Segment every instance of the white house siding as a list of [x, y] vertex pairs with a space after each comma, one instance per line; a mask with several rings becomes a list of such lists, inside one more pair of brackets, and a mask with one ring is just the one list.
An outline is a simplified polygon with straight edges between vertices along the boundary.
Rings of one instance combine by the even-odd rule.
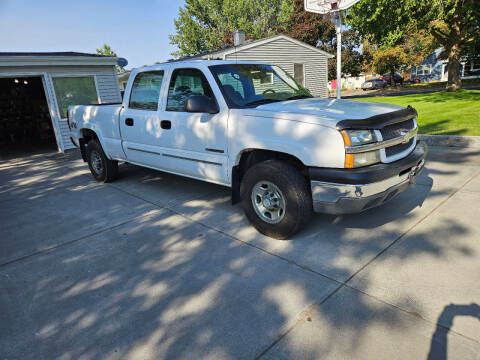
[[45, 75], [44, 82], [46, 89], [46, 95], [50, 110], [50, 114], [53, 120], [55, 133], [58, 145], [61, 150], [66, 150], [74, 147], [70, 140], [69, 128], [65, 119], [61, 119], [58, 108], [53, 87], [52, 77], [59, 76], [94, 76], [97, 88], [97, 92], [101, 103], [121, 102], [120, 90], [114, 66], [109, 65], [107, 66], [36, 66], [0, 67], [0, 76], [28, 76]]
[[[293, 77], [294, 69], [294, 63], [303, 63], [305, 75], [305, 87], [311, 91], [312, 95], [319, 97], [328, 97], [328, 71], [327, 56], [307, 47], [302, 46], [295, 43], [284, 38], [278, 38], [267, 43], [245, 49], [239, 49], [235, 54], [229, 54], [225, 56], [225, 60], [240, 60], [266, 62], [279, 66], [286, 71]], [[223, 56], [221, 53], [214, 57]]]

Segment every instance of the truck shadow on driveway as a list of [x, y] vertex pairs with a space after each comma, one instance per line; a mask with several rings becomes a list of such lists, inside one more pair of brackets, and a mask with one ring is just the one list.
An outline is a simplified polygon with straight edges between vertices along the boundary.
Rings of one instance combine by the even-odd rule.
[[[5, 185], [0, 192], [2, 199], [0, 238], [17, 255], [16, 243], [27, 247], [32, 254], [0, 266], [0, 358], [97, 358], [188, 359], [193, 358], [250, 359], [259, 357], [275, 359], [342, 358], [380, 357], [385, 358], [427, 358], [430, 336], [438, 330], [412, 314], [424, 314], [429, 302], [420, 296], [414, 298], [398, 290], [393, 301], [370, 295], [370, 290], [383, 286], [374, 275], [360, 276], [359, 271], [376, 259], [371, 265], [391, 266], [400, 273], [403, 267], [424, 268], [425, 264], [435, 262], [438, 269], [451, 263], [451, 257], [466, 262], [478, 259], [478, 245], [460, 240], [476, 231], [453, 217], [439, 224], [435, 229], [418, 229], [412, 239], [405, 233], [451, 194], [452, 185], [445, 181], [462, 172], [451, 168], [427, 168], [418, 185], [383, 207], [350, 218], [317, 215], [307, 229], [290, 241], [278, 241], [259, 235], [246, 221], [240, 207], [230, 205], [228, 189], [134, 167], [121, 167], [130, 174], [109, 186], [93, 183], [78, 163], [68, 164], [74, 172], [61, 182], [65, 168], [46, 163], [31, 172], [27, 166], [0, 172]], [[58, 207], [50, 206], [57, 196], [69, 198], [68, 206], [78, 207], [73, 216], [66, 216], [65, 203], [58, 199]], [[43, 222], [41, 229], [66, 229], [49, 235], [35, 233], [34, 221]], [[346, 282], [358, 273], [359, 283]], [[17, 228], [30, 226], [29, 231], [21, 233]], [[29, 183], [29, 173], [40, 179]], [[393, 250], [376, 257], [390, 245]], [[434, 341], [447, 341], [437, 334]], [[20, 216], [28, 210], [29, 218]]]

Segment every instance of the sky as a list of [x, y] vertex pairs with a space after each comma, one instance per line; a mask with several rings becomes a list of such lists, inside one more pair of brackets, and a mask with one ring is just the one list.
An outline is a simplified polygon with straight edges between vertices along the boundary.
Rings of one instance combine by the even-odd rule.
[[164, 61], [172, 57], [170, 53], [177, 49], [170, 45], [168, 35], [174, 33], [174, 19], [177, 15], [179, 7], [183, 5], [184, 0], [139, 0], [135, 1], [123, 0], [0, 0], [0, 52], [17, 51], [39, 52], [44, 51], [72, 51], [93, 53], [105, 43], [111, 46], [119, 57], [125, 57], [128, 61], [128, 68], [152, 64], [158, 61]]

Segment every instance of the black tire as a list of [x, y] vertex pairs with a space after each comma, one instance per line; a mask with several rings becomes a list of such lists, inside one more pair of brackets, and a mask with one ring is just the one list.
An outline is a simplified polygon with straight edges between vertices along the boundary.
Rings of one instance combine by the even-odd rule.
[[[309, 221], [313, 212], [312, 205], [312, 198], [309, 183], [305, 177], [293, 166], [285, 162], [274, 160], [268, 160], [257, 164], [248, 169], [241, 182], [240, 191], [243, 209], [247, 217], [254, 227], [261, 233], [267, 236], [278, 239], [285, 239], [291, 237], [304, 227]], [[263, 201], [258, 202], [258, 196], [252, 195], [252, 190], [262, 188], [257, 185], [264, 182], [273, 185], [280, 191], [281, 195], [284, 199], [284, 207], [283, 216], [279, 216], [280, 219], [275, 223], [267, 222], [265, 215], [268, 211], [264, 213], [264, 219], [257, 212], [260, 207], [264, 205]], [[255, 202], [262, 205], [254, 205]]]
[[98, 181], [106, 183], [112, 181], [117, 178], [118, 174], [118, 161], [109, 160], [106, 156], [100, 144], [97, 140], [89, 140], [87, 147], [87, 161], [91, 172], [94, 178]]

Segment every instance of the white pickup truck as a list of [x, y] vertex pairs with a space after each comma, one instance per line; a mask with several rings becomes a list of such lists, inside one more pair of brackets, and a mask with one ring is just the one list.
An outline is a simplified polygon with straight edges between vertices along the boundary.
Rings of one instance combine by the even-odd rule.
[[78, 146], [95, 179], [105, 182], [114, 180], [118, 171], [118, 161], [125, 162], [231, 187], [233, 204], [241, 200], [247, 218], [262, 234], [281, 239], [290, 237], [306, 225], [313, 211], [334, 214], [355, 213], [383, 204], [412, 184], [423, 167], [427, 149], [425, 144], [417, 141], [416, 111], [412, 108], [368, 102], [315, 98], [278, 66], [249, 62], [192, 60], [166, 63], [132, 70], [122, 104], [82, 105], [69, 107], [68, 116], [72, 142]]

